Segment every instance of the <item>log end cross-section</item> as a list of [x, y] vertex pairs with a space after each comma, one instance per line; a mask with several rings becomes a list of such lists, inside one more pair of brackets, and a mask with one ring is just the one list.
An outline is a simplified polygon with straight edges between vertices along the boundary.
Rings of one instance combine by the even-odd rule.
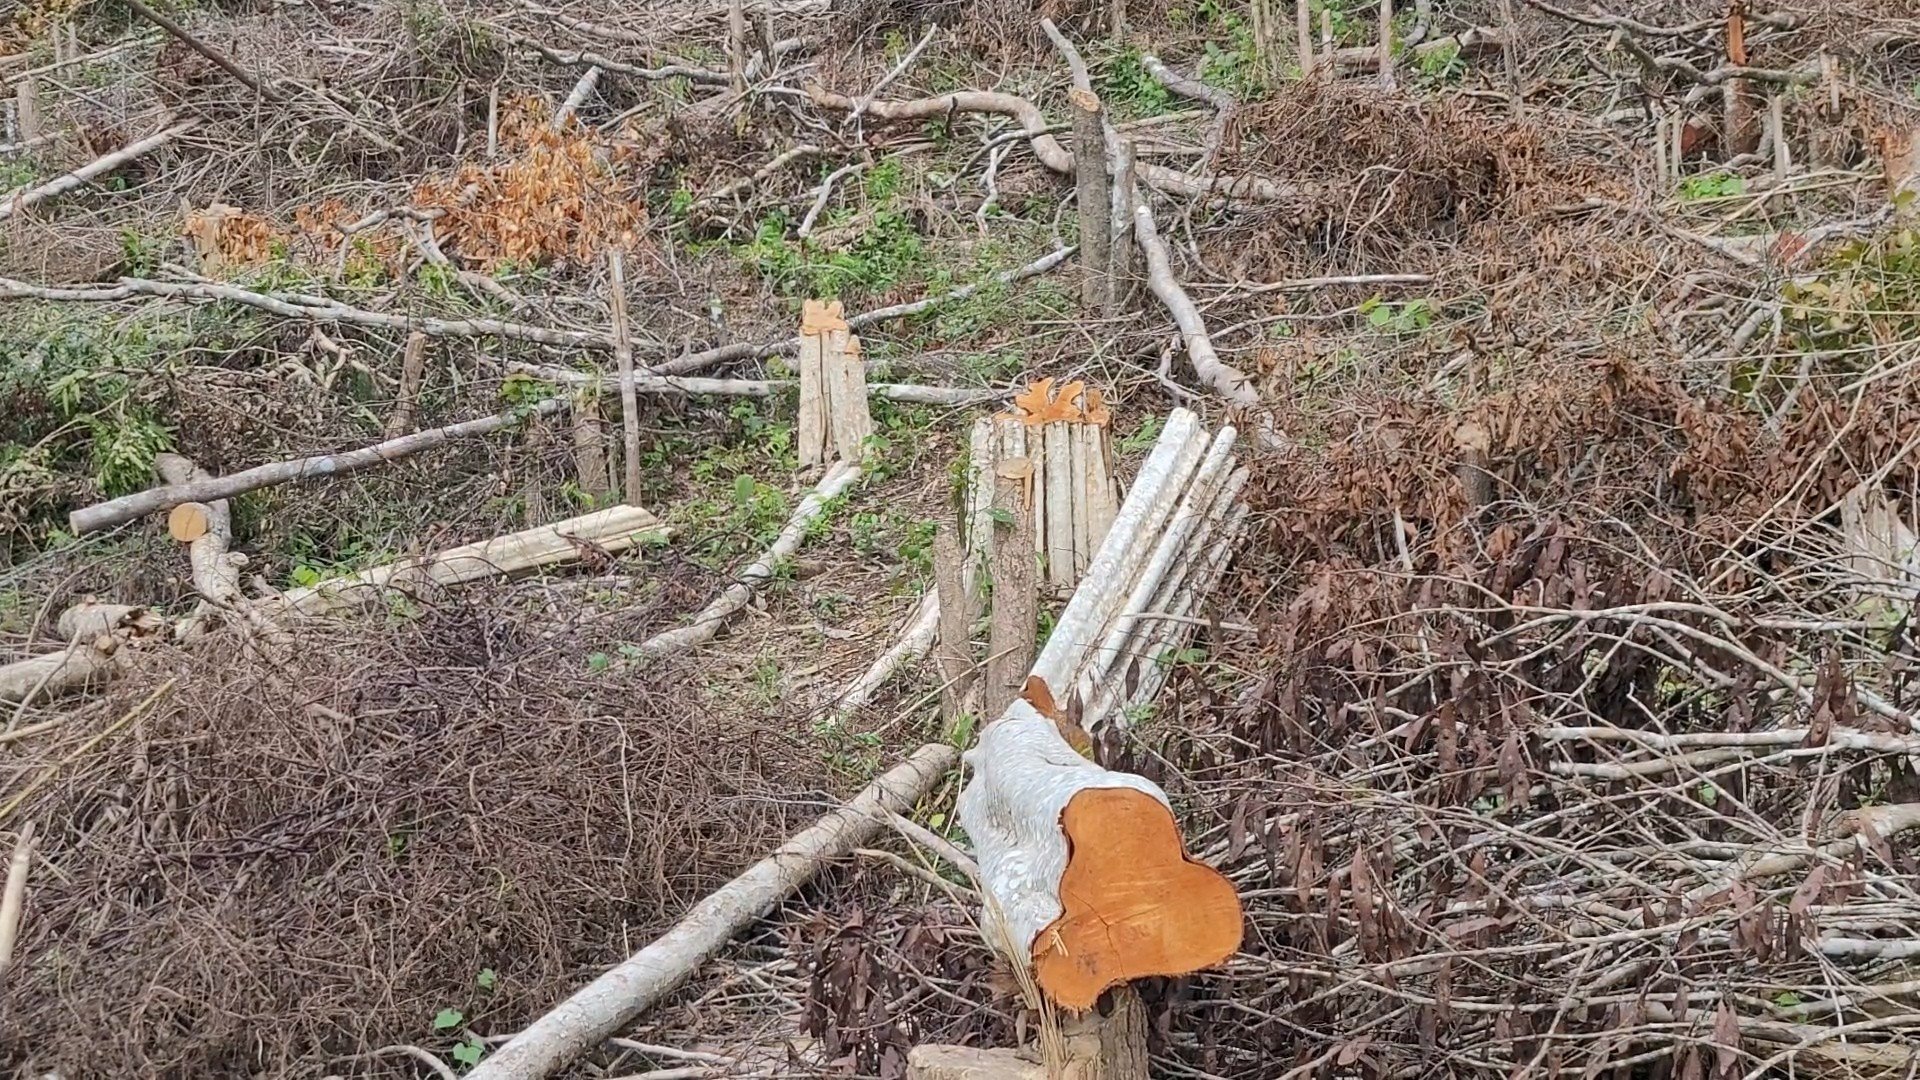
[[1125, 788], [1089, 788], [1074, 795], [1060, 817], [1072, 852], [1058, 890], [1064, 912], [1034, 943], [1037, 980], [1048, 996], [1063, 1006], [1079, 1010], [1091, 1008], [1105, 989], [1143, 977], [1188, 975], [1221, 963], [1238, 951], [1242, 938], [1242, 908], [1232, 883], [1218, 872], [1186, 857], [1174, 817], [1165, 805], [1142, 791]]
[[989, 941], [1009, 956], [1032, 961], [1040, 988], [1058, 1005], [1081, 1012], [1092, 1007], [1105, 989], [1139, 978], [1188, 974], [1223, 962], [1240, 947], [1242, 912], [1233, 886], [1224, 876], [1188, 857], [1165, 793], [1141, 776], [1107, 770], [1077, 753], [1052, 718], [1024, 696], [982, 730], [977, 745], [963, 756], [973, 775], [957, 803], [960, 822], [974, 841], [989, 902], [983, 926]]

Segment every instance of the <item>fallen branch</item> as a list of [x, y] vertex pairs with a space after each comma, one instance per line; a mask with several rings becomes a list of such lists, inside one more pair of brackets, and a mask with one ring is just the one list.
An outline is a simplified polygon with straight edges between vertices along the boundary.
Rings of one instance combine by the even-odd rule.
[[135, 12], [217, 66], [256, 95], [270, 101], [278, 101], [284, 98], [283, 92], [269, 80], [263, 80], [240, 66], [228, 56], [194, 36], [169, 17], [154, 10], [140, 0], [126, 0], [126, 5]]
[[[640, 375], [633, 380], [636, 393], [671, 395], [700, 395], [750, 397], [767, 397], [798, 385], [795, 379], [766, 379], [760, 380]], [[890, 400], [908, 403], [963, 407], [979, 405], [1003, 399], [1011, 392], [987, 389], [970, 389], [911, 384], [868, 383], [870, 394]], [[576, 387], [595, 387], [610, 393], [620, 387], [616, 376], [598, 375], [520, 361], [508, 361], [503, 365], [507, 370], [530, 375], [543, 381]]]
[[1216, 394], [1234, 404], [1250, 409], [1260, 407], [1260, 397], [1245, 374], [1220, 360], [1197, 308], [1173, 274], [1167, 246], [1160, 237], [1149, 202], [1142, 197], [1136, 201], [1134, 224], [1136, 238], [1146, 257], [1149, 288], [1172, 315], [1186, 343], [1189, 359], [1199, 379]]
[[[1841, 817], [1844, 836], [1828, 843], [1798, 851], [1759, 853], [1737, 861], [1704, 883], [1689, 890], [1682, 896], [1685, 902], [1694, 903], [1741, 882], [1792, 872], [1812, 861], [1823, 859], [1841, 859], [1858, 851], [1871, 851], [1869, 835], [1885, 840], [1899, 833], [1920, 828], [1920, 802], [1864, 807], [1849, 811]], [[1872, 942], [1873, 946], [1906, 944], [1890, 942]], [[1914, 953], [1920, 955], [1920, 941], [1913, 941]], [[1876, 949], [1872, 955], [1882, 955]]]
[[832, 859], [845, 856], [882, 828], [888, 814], [910, 810], [957, 761], [959, 752], [946, 744], [928, 744], [864, 789], [859, 795], [798, 834], [722, 888], [700, 901], [669, 931], [544, 1014], [468, 1074], [469, 1080], [530, 1080], [552, 1074], [602, 1042], [684, 982], [745, 927], [763, 917]]
[[[1048, 133], [1048, 124], [1039, 109], [1026, 99], [1000, 92], [967, 90], [936, 97], [906, 101], [872, 101], [869, 112], [882, 120], [905, 121], [937, 119], [964, 112], [990, 113], [1014, 118], [1026, 132], [1035, 155], [1046, 167], [1065, 176], [1074, 174], [1073, 155]], [[1137, 178], [1155, 189], [1174, 195], [1272, 202], [1290, 201], [1314, 195], [1317, 189], [1308, 185], [1279, 182], [1258, 176], [1227, 177], [1208, 175], [1193, 176], [1155, 164], [1137, 164]], [[848, 97], [813, 86], [808, 94], [817, 107], [850, 111], [857, 104]]]
[[33, 853], [35, 826], [30, 820], [19, 830], [9, 864], [3, 892], [0, 892], [0, 980], [3, 980], [10, 965], [16, 942], [22, 914], [27, 880]]
[[199, 123], [198, 119], [190, 118], [97, 159], [73, 171], [37, 187], [18, 190], [0, 201], [0, 221], [49, 199], [83, 186], [92, 180], [173, 141], [177, 137], [194, 129]]
[[804, 497], [775, 541], [763, 554], [740, 573], [733, 584], [697, 615], [689, 625], [660, 633], [639, 646], [640, 653], [650, 656], [661, 656], [686, 650], [712, 639], [725, 622], [749, 603], [759, 588], [772, 578], [781, 564], [792, 557], [801, 545], [814, 522], [824, 511], [826, 504], [847, 489], [862, 474], [859, 466], [843, 461], [833, 466], [814, 489]]
[[515, 410], [403, 436], [344, 453], [321, 455], [267, 464], [220, 477], [203, 477], [187, 482], [152, 488], [71, 512], [68, 525], [76, 536], [98, 531], [190, 502], [207, 503], [282, 483], [341, 474], [410, 456], [462, 437], [489, 434], [520, 423], [532, 416], [548, 415], [568, 407], [565, 399], [555, 398], [538, 403], [530, 410]]
[[264, 293], [215, 282], [166, 282], [137, 278], [122, 278], [112, 286], [66, 287], [41, 286], [0, 277], [0, 299], [107, 302], [143, 296], [236, 303], [293, 319], [351, 324], [396, 331], [416, 331], [439, 337], [497, 337], [565, 348], [587, 348], [611, 352], [614, 343], [609, 335], [582, 331], [561, 330], [482, 318], [454, 320], [396, 315], [355, 308], [330, 299], [296, 294]]

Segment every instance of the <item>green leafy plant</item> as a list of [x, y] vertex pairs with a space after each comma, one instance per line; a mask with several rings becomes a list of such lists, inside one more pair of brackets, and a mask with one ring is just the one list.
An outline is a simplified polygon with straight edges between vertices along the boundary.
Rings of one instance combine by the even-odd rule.
[[1130, 48], [1113, 57], [1104, 70], [1099, 86], [1100, 96], [1103, 102], [1120, 114], [1136, 117], [1159, 115], [1170, 110], [1174, 103], [1173, 94], [1146, 70], [1137, 49]]
[[1414, 67], [1423, 83], [1434, 84], [1457, 82], [1463, 77], [1467, 69], [1467, 65], [1461, 55], [1457, 42], [1448, 41], [1423, 51], [1415, 50]]
[[1362, 303], [1358, 310], [1367, 320], [1371, 328], [1394, 334], [1412, 334], [1426, 330], [1433, 321], [1433, 308], [1429, 300], [1417, 299], [1401, 303], [1388, 303], [1375, 296]]
[[1138, 428], [1132, 433], [1119, 440], [1119, 449], [1126, 453], [1141, 453], [1151, 449], [1159, 437], [1163, 423], [1158, 415], [1150, 414], [1143, 417]]
[[434, 1031], [444, 1031], [457, 1027], [465, 1021], [465, 1015], [459, 1008], [447, 1007], [439, 1011], [432, 1020]]
[[1691, 202], [1736, 197], [1746, 193], [1746, 183], [1743, 177], [1722, 171], [1686, 177], [1680, 184], [1680, 196], [1682, 200]]

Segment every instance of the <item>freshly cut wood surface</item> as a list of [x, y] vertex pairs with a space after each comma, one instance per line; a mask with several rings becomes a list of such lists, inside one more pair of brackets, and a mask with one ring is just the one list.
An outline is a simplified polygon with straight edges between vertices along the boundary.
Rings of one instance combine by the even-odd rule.
[[1128, 788], [1087, 788], [1074, 796], [1061, 815], [1072, 853], [1058, 891], [1065, 913], [1035, 939], [1035, 961], [1039, 985], [1061, 1006], [1078, 1010], [1091, 1009], [1104, 989], [1140, 978], [1188, 974], [1221, 963], [1239, 949], [1243, 932], [1242, 906], [1232, 884], [1222, 874], [1186, 856], [1172, 812], [1146, 793]]

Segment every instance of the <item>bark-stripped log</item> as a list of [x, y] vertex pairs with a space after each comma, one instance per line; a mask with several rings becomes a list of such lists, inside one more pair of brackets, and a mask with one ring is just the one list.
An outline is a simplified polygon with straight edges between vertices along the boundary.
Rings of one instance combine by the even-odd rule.
[[[76, 536], [104, 529], [189, 502], [207, 503], [286, 482], [338, 475], [409, 456], [462, 437], [493, 433], [522, 422], [530, 413], [525, 410], [517, 410], [407, 435], [347, 452], [271, 463], [220, 477], [210, 477], [144, 490], [71, 512], [68, 526]], [[547, 415], [567, 407], [564, 399], [554, 398], [535, 404], [530, 415]]]
[[685, 981], [740, 930], [761, 918], [808, 880], [829, 860], [846, 855], [881, 828], [888, 814], [909, 811], [956, 762], [957, 751], [943, 744], [928, 744], [875, 781], [841, 809], [835, 810], [694, 906], [672, 929], [537, 1019], [469, 1073], [468, 1080], [526, 1080], [548, 1076], [596, 1046]]

